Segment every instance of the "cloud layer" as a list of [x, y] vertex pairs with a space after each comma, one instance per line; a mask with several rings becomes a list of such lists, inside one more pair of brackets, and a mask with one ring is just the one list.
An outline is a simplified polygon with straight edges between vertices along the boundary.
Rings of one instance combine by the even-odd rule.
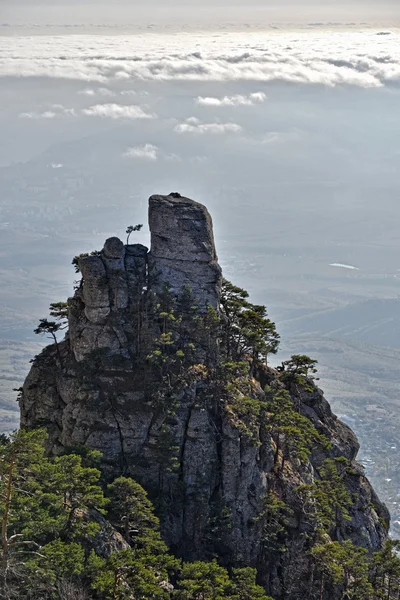
[[[349, 85], [367, 88], [398, 84], [400, 80], [400, 34], [395, 30], [388, 35], [382, 35], [368, 29], [364, 32], [341, 31], [259, 32], [215, 34], [211, 32], [175, 35], [150, 33], [134, 36], [65, 36], [61, 37], [45, 36], [30, 37], [12, 36], [0, 38], [0, 76], [23, 77], [38, 76], [86, 81], [101, 84], [96, 93], [101, 94], [112, 81], [249, 81], [260, 82], [281, 81], [302, 84], [321, 84], [326, 86]], [[236, 102], [228, 97], [220, 102]]]
[[240, 125], [233, 123], [203, 123], [198, 119], [194, 117], [191, 117], [183, 123], [176, 125], [174, 130], [178, 133], [189, 133], [201, 135], [208, 134], [214, 134], [237, 133], [241, 131], [242, 129]]
[[73, 108], [67, 108], [59, 104], [54, 104], [49, 108], [40, 112], [33, 111], [21, 113], [19, 116], [20, 118], [35, 119], [54, 119], [60, 117], [73, 117], [77, 116], [76, 110]]
[[261, 92], [256, 92], [247, 96], [243, 95], [225, 96], [221, 98], [213, 97], [201, 97], [201, 96], [196, 99], [196, 103], [201, 106], [218, 107], [222, 107], [229, 106], [233, 107], [240, 106], [250, 106], [256, 104], [260, 104], [266, 101], [267, 97], [265, 93]]
[[109, 104], [98, 104], [82, 110], [83, 114], [93, 117], [97, 117], [115, 119], [151, 119], [155, 118], [155, 115], [146, 112], [140, 107], [136, 105], [121, 105], [113, 103]]
[[159, 147], [149, 143], [142, 146], [135, 147], [131, 147], [127, 149], [123, 156], [126, 158], [137, 158], [152, 161], [157, 161], [159, 154]]

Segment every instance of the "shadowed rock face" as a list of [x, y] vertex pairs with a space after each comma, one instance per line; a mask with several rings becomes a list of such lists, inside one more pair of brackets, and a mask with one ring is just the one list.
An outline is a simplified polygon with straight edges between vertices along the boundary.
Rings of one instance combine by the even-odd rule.
[[179, 293], [185, 285], [189, 285], [195, 297], [199, 299], [198, 306], [205, 307], [208, 303], [216, 309], [218, 305], [222, 274], [218, 264], [214, 241], [212, 219], [206, 207], [185, 197], [181, 197], [154, 195], [149, 199], [149, 223], [151, 234], [151, 249], [149, 261], [150, 284], [153, 290], [161, 289], [167, 282], [172, 293]]
[[81, 362], [94, 351], [106, 350], [113, 354], [118, 354], [126, 358], [130, 357], [134, 351], [130, 340], [137, 338], [139, 324], [134, 315], [143, 293], [143, 289], [147, 282], [147, 248], [141, 245], [124, 246], [118, 238], [111, 238], [106, 241], [103, 251], [98, 255], [81, 258], [78, 265], [82, 275], [82, 281], [73, 298], [69, 299], [69, 344], [76, 360]]

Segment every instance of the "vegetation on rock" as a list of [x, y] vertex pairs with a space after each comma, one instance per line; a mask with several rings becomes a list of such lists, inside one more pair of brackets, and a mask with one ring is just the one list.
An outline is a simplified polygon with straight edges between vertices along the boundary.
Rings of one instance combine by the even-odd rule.
[[[9, 600], [18, 598], [70, 600], [74, 598], [108, 600], [124, 599], [239, 600], [270, 600], [261, 586], [256, 583], [256, 570], [248, 567], [225, 569], [217, 561], [185, 563], [171, 555], [160, 534], [159, 521], [143, 488], [130, 478], [119, 477], [105, 487], [101, 485], [99, 469], [84, 465], [97, 460], [97, 453], [68, 454], [51, 459], [45, 456], [44, 445], [46, 434], [43, 430], [27, 431], [21, 430], [9, 438], [3, 437], [1, 441], [0, 481], [2, 528], [0, 597]], [[348, 540], [341, 542], [331, 540], [326, 533], [336, 518], [331, 512], [333, 504], [326, 497], [321, 504], [316, 488], [314, 497], [311, 489], [306, 490], [317, 506], [329, 504], [327, 512], [331, 517], [319, 520], [318, 539], [311, 549], [314, 572], [309, 598], [325, 598], [332, 586], [340, 587], [343, 598], [351, 600], [397, 599], [400, 586], [400, 560], [397, 554], [398, 543], [388, 541], [381, 551], [369, 556], [367, 551]], [[287, 525], [292, 511], [271, 491], [265, 498], [265, 509], [260, 516], [262, 523], [262, 542], [266, 553], [283, 552]], [[343, 496], [342, 486], [333, 484], [339, 471], [333, 464], [325, 464], [321, 474], [324, 482], [330, 481], [329, 492]], [[106, 543], [100, 547], [95, 541], [106, 535]], [[345, 497], [335, 505], [348, 504], [349, 498]]]

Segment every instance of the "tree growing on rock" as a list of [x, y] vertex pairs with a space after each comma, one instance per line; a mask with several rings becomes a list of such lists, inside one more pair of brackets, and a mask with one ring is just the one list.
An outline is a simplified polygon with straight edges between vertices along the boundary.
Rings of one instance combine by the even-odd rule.
[[137, 232], [141, 230], [143, 226], [143, 224], [137, 224], [139, 225], [132, 226], [128, 226], [126, 231], [127, 237], [126, 245], [129, 245], [129, 241], [130, 237], [133, 232]]
[[50, 316], [54, 317], [55, 318], [64, 325], [66, 321], [68, 318], [68, 303], [64, 301], [58, 301], [60, 302], [55, 302], [50, 304]]
[[249, 295], [247, 291], [234, 285], [227, 280], [223, 280], [221, 296], [222, 328], [222, 334], [223, 342], [228, 359], [239, 361], [247, 358], [251, 360], [253, 368], [260, 362], [266, 362], [269, 354], [275, 354], [278, 350], [280, 338], [275, 325], [267, 316], [266, 306], [252, 304], [248, 300]]
[[35, 334], [40, 335], [46, 335], [53, 340], [56, 348], [57, 354], [61, 367], [63, 366], [63, 362], [59, 346], [57, 337], [57, 333], [66, 328], [61, 322], [51, 321], [45, 318], [42, 319], [40, 319], [38, 327], [34, 331]]
[[266, 388], [267, 400], [267, 423], [266, 427], [272, 438], [275, 444], [275, 458], [274, 456], [275, 469], [282, 473], [288, 460], [297, 460], [304, 465], [307, 462], [312, 448], [316, 445], [327, 448], [329, 443], [326, 437], [320, 434], [314, 426], [311, 420], [301, 414], [296, 410], [289, 392], [285, 389], [281, 389], [275, 393], [270, 389]]
[[351, 493], [349, 492], [345, 482], [345, 477], [351, 470], [348, 460], [344, 457], [340, 457], [333, 459], [326, 459], [319, 469], [319, 478], [311, 484], [300, 486], [299, 491], [303, 499], [303, 504], [314, 524], [316, 533], [324, 532], [330, 533], [342, 523], [350, 520], [349, 510], [353, 500]]
[[317, 371], [316, 365], [318, 364], [318, 360], [312, 359], [306, 355], [292, 355], [290, 359], [283, 362], [280, 371], [282, 372], [281, 379], [286, 382], [303, 385], [307, 384], [307, 380], [314, 380], [318, 379], [314, 376]]

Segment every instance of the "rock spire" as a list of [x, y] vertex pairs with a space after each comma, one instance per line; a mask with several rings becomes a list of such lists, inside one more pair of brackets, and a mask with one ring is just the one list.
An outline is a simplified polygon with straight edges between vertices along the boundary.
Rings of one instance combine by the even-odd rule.
[[222, 274], [217, 261], [211, 216], [205, 206], [187, 198], [172, 196], [155, 195], [149, 199], [149, 224], [151, 235], [151, 249], [149, 254], [147, 247], [137, 244], [124, 246], [123, 242], [115, 237], [108, 239], [101, 253], [79, 258], [78, 267], [82, 274], [81, 286], [70, 301], [69, 336], [71, 347], [77, 361], [82, 361], [93, 351], [107, 349], [115, 354], [120, 354], [126, 358], [136, 352], [130, 341], [138, 338], [140, 324], [135, 316], [145, 290], [158, 293], [168, 284], [171, 293], [178, 296], [186, 286], [190, 287], [200, 309], [205, 310], [208, 305], [218, 308]]
[[149, 223], [151, 234], [151, 249], [149, 257], [149, 269], [151, 286], [156, 290], [168, 283], [173, 293], [178, 294], [188, 284], [191, 288], [194, 296], [199, 299], [199, 305], [203, 307], [210, 305], [217, 309], [221, 283], [221, 269], [218, 264], [214, 241], [212, 219], [206, 207], [187, 198], [173, 194], [168, 196], [154, 195], [149, 199]]

